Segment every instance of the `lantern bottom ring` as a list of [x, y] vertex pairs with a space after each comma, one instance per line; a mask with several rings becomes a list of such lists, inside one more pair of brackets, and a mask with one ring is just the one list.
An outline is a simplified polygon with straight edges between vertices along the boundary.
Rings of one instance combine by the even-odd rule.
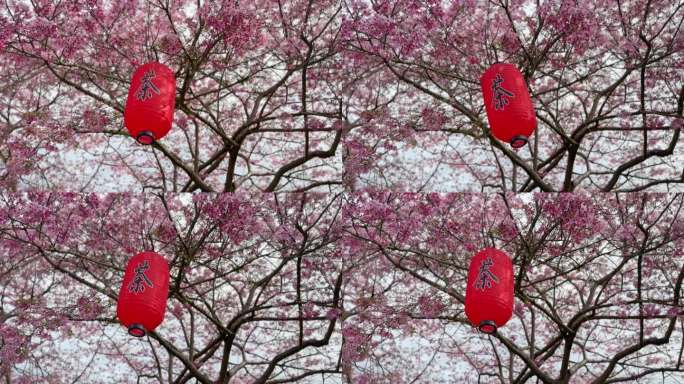
[[524, 146], [528, 143], [528, 141], [527, 137], [521, 135], [517, 135], [512, 138], [510, 143], [513, 148], [520, 148]]
[[142, 131], [137, 135], [136, 139], [139, 143], [144, 145], [148, 145], [152, 144], [155, 140], [154, 134], [152, 132], [148, 131]]
[[136, 337], [142, 337], [146, 335], [146, 331], [144, 327], [140, 324], [136, 323], [132, 323], [128, 328], [128, 333], [133, 336]]
[[478, 327], [478, 331], [488, 334], [492, 334], [496, 332], [497, 328], [497, 326], [495, 322], [490, 320], [483, 320], [485, 321], [481, 321]]

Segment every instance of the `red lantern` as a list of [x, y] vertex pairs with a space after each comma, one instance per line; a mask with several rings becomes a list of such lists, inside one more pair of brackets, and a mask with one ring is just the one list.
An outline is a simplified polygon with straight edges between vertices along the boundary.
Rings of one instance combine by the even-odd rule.
[[124, 113], [124, 122], [131, 135], [141, 144], [148, 145], [161, 138], [168, 133], [172, 125], [175, 102], [176, 83], [173, 72], [166, 66], [157, 62], [150, 62], [139, 67], [133, 75]]
[[514, 297], [514, 281], [513, 266], [509, 257], [503, 252], [494, 248], [485, 248], [476, 254], [471, 261], [466, 291], [465, 306], [466, 315], [473, 325], [477, 327], [482, 332], [490, 334], [495, 332], [497, 328], [503, 326], [512, 316]]
[[144, 336], [147, 331], [152, 331], [163, 321], [169, 289], [169, 267], [164, 258], [155, 252], [147, 251], [135, 255], [128, 263], [119, 295], [117, 310], [117, 315], [121, 323], [128, 328], [128, 332], [133, 336], [140, 337]]
[[513, 148], [520, 148], [528, 142], [528, 138], [533, 132], [537, 125], [534, 108], [523, 76], [514, 64], [496, 63], [489, 68], [481, 77], [481, 85], [487, 114], [492, 133], [499, 140], [510, 143]]

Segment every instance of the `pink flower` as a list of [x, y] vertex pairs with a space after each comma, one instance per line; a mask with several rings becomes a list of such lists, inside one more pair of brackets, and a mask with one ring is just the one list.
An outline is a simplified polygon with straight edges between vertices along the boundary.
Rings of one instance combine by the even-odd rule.
[[333, 308], [329, 310], [328, 310], [326, 314], [326, 318], [327, 318], [330, 320], [334, 320], [338, 318], [339, 318], [342, 313], [342, 310], [339, 308]]
[[429, 318], [438, 316], [444, 309], [444, 305], [439, 298], [431, 296], [422, 295], [418, 301], [419, 308], [422, 315]]
[[441, 130], [446, 120], [445, 116], [439, 111], [430, 107], [426, 107], [422, 109], [421, 115], [423, 124], [427, 129], [432, 130]]

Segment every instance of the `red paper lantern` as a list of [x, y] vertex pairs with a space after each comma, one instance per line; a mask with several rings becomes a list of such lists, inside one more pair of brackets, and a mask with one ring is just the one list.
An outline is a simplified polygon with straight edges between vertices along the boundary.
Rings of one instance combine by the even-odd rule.
[[511, 144], [512, 148], [520, 148], [528, 142], [528, 138], [533, 132], [537, 125], [534, 108], [523, 76], [514, 64], [496, 63], [484, 72], [480, 79], [489, 123], [492, 133], [497, 139]]
[[468, 280], [466, 291], [465, 306], [466, 314], [471, 323], [484, 333], [494, 333], [498, 327], [503, 326], [512, 316], [514, 297], [514, 281], [513, 266], [509, 257], [503, 252], [494, 248], [485, 248], [476, 254], [471, 261], [469, 269]]
[[128, 328], [128, 332], [133, 336], [140, 337], [144, 336], [147, 331], [152, 331], [163, 321], [169, 289], [169, 267], [164, 258], [155, 252], [147, 251], [138, 254], [131, 258], [127, 266], [119, 295], [117, 310], [117, 315], [121, 323]]
[[171, 129], [175, 104], [176, 83], [173, 72], [166, 66], [157, 62], [150, 62], [139, 67], [133, 75], [124, 113], [124, 122], [131, 135], [141, 144], [148, 145], [166, 135]]

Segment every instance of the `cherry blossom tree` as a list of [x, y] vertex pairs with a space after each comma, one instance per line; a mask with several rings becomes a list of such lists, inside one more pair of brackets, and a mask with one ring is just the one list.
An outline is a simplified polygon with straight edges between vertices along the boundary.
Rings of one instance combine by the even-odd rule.
[[[481, 1], [405, 1], [351, 2], [349, 18], [342, 25], [347, 57], [362, 66], [377, 68], [377, 76], [383, 79], [384, 97], [393, 103], [374, 112], [371, 121], [358, 129], [351, 152], [361, 154], [351, 168], [358, 184], [414, 191], [571, 191], [576, 189], [635, 191], [647, 189], [682, 190], [684, 153], [678, 144], [683, 125], [684, 89], [680, 73], [684, 67], [683, 1], [533, 1], [511, 0]], [[529, 85], [539, 124], [529, 145], [518, 151], [493, 137], [486, 121], [479, 78], [486, 68], [498, 60], [518, 65]]]
[[[110, 382], [227, 382], [242, 383], [289, 382], [315, 375], [329, 375], [339, 371], [339, 348], [327, 348], [328, 344], [339, 345], [339, 316], [343, 291], [343, 266], [334, 259], [341, 200], [311, 197], [271, 198], [257, 206], [243, 195], [178, 195], [174, 197], [143, 195], [32, 194], [3, 197], [2, 342], [1, 376], [12, 382], [61, 382], [65, 381]], [[167, 258], [172, 269], [166, 322], [144, 340], [132, 339], [116, 321], [115, 304], [126, 260], [140, 249], [154, 249]]]
[[[0, 381], [8, 383], [290, 383], [566, 383], [679, 382], [684, 378], [684, 194], [660, 192], [684, 192], [684, 152], [680, 143], [684, 120], [684, 0], [506, 1], [441, 0], [147, 1], [6, 0], [0, 8], [0, 243]], [[170, 264], [170, 288], [165, 322], [143, 338], [132, 338], [116, 318], [117, 297], [128, 258], [145, 249], [160, 253]], [[478, 333], [465, 316], [464, 297], [470, 258], [484, 247], [497, 247], [512, 257], [515, 279], [514, 318], [492, 335]], [[479, 77], [491, 64], [500, 61], [516, 64], [528, 84], [539, 125], [527, 146], [517, 150], [493, 137], [486, 118]], [[122, 124], [131, 75], [140, 64], [156, 60], [172, 68], [178, 85], [172, 133], [149, 146], [138, 145]]]
[[[682, 196], [630, 194], [589, 196], [584, 194], [490, 195], [475, 194], [419, 195], [381, 193], [371, 196], [357, 196], [350, 208], [351, 241], [357, 253], [370, 255], [368, 261], [377, 271], [393, 270], [392, 279], [382, 275], [376, 277], [363, 305], [371, 314], [352, 318], [344, 326], [354, 344], [350, 358], [358, 380], [385, 382], [389, 372], [395, 382], [423, 381], [428, 382], [557, 383], [580, 382], [594, 383], [675, 381], [682, 378], [683, 323], [684, 306], [682, 302], [684, 275]], [[513, 319], [491, 336], [476, 333], [465, 317], [463, 304], [469, 260], [476, 250], [492, 245], [511, 254], [515, 265], [515, 306]], [[397, 354], [403, 362], [415, 356], [427, 356], [409, 373], [396, 365]], [[410, 337], [420, 346], [418, 353], [395, 341]], [[387, 295], [385, 291], [403, 292], [403, 297]]]
[[[140, 2], [119, 1], [109, 2], [56, 1], [8, 2], [3, 7], [2, 103], [3, 107], [2, 180], [7, 188], [43, 188], [65, 190], [123, 190], [160, 189], [165, 191], [304, 190], [320, 187], [324, 190], [340, 184], [342, 168], [339, 156], [343, 132], [356, 124], [352, 112], [362, 100], [347, 100], [344, 90], [358, 81], [340, 54], [339, 28], [341, 5], [330, 1], [265, 2], [176, 2], [162, 1]], [[177, 79], [176, 112], [172, 134], [151, 147], [142, 147], [131, 140], [123, 126], [123, 113], [131, 74], [138, 65], [155, 59], [171, 67]]]
[[[7, 382], [198, 382], [202, 383], [367, 382], [482, 382], [611, 383], [682, 378], [684, 249], [683, 195], [638, 194], [614, 195], [556, 194], [487, 195], [481, 194], [397, 194], [387, 193], [258, 195], [242, 194], [132, 194], [2, 193], [0, 207], [0, 377]], [[171, 285], [165, 322], [143, 339], [132, 338], [115, 318], [116, 298], [128, 258], [143, 249], [153, 249], [170, 261]], [[464, 316], [465, 279], [471, 255], [484, 246], [496, 246], [512, 256], [515, 267], [515, 315], [492, 337], [477, 333]]]
[[[681, 190], [683, 180], [680, 138], [684, 92], [681, 77], [684, 60], [684, 2], [667, 0], [594, 1], [589, 4], [572, 1], [358, 1], [220, 1], [216, 2], [150, 1], [68, 1], [5, 1], [0, 14], [1, 79], [0, 84], [0, 177], [5, 188], [86, 191], [150, 190], [177, 191], [305, 191], [325, 191], [376, 186], [415, 191], [511, 190], [518, 191], [570, 191], [576, 188], [600, 190]], [[516, 63], [529, 83], [539, 125], [528, 146], [518, 151], [492, 138], [486, 122], [478, 76], [494, 61]], [[176, 113], [172, 133], [150, 148], [135, 144], [123, 126], [123, 109], [131, 74], [138, 64], [156, 59], [172, 67], [177, 79]]]

